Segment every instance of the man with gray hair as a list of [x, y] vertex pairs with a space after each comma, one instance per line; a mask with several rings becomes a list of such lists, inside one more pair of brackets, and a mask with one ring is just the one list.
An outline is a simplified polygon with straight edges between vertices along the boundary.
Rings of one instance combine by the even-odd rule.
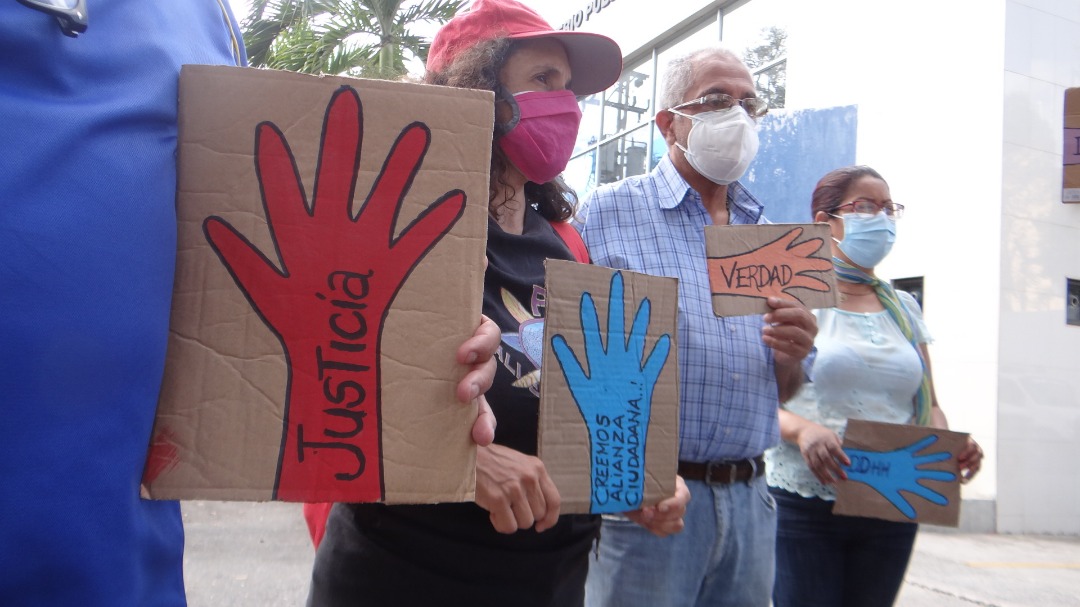
[[590, 565], [586, 601], [589, 606], [769, 606], [774, 574], [775, 503], [766, 490], [762, 453], [779, 441], [777, 406], [795, 393], [803, 381], [802, 361], [810, 354], [817, 329], [813, 315], [793, 299], [769, 298], [769, 314], [722, 318], [713, 313], [703, 231], [706, 225], [767, 223], [762, 206], [738, 181], [758, 150], [757, 121], [768, 109], [757, 97], [749, 70], [736, 55], [722, 48], [706, 48], [671, 61], [665, 76], [656, 123], [670, 150], [651, 173], [601, 187], [584, 200], [582, 234], [596, 264], [679, 279], [680, 471], [693, 496], [685, 514], [686, 532], [660, 540], [622, 517], [605, 515], [597, 560]]

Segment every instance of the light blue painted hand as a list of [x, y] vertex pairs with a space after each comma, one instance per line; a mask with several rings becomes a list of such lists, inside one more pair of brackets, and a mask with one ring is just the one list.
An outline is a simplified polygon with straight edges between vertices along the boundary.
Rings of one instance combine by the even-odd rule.
[[949, 452], [938, 452], [920, 456], [914, 455], [939, 440], [936, 435], [931, 435], [906, 447], [888, 452], [878, 452], [847, 448], [843, 449], [851, 461], [851, 465], [843, 467], [850, 481], [864, 483], [884, 497], [903, 514], [910, 519], [915, 519], [916, 511], [900, 491], [911, 493], [938, 505], [948, 505], [948, 498], [920, 483], [924, 480], [931, 480], [948, 482], [956, 480], [956, 475], [950, 472], [920, 468], [921, 465], [943, 461], [952, 457]]
[[588, 364], [589, 375], [562, 335], [552, 337], [552, 346], [568, 385], [590, 433], [591, 493], [591, 512], [596, 513], [611, 513], [635, 510], [641, 506], [644, 491], [646, 435], [651, 411], [651, 400], [656, 382], [666, 362], [670, 349], [670, 336], [666, 334], [660, 337], [646, 360], [642, 363], [650, 314], [650, 302], [646, 298], [639, 307], [627, 338], [624, 325], [623, 277], [619, 271], [611, 278], [606, 347], [602, 339], [598, 317], [592, 295], [586, 291], [581, 298], [580, 317], [584, 340], [584, 357]]

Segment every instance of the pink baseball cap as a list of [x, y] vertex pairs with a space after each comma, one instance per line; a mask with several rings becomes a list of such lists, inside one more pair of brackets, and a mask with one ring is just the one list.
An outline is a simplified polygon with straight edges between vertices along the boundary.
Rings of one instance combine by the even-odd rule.
[[429, 72], [440, 72], [452, 63], [460, 53], [481, 42], [503, 37], [515, 40], [550, 38], [559, 41], [566, 49], [572, 74], [569, 89], [580, 97], [604, 90], [618, 80], [622, 70], [622, 53], [616, 42], [608, 37], [593, 33], [556, 30], [533, 10], [514, 0], [474, 0], [468, 10], [456, 16], [438, 31], [430, 48], [426, 66]]

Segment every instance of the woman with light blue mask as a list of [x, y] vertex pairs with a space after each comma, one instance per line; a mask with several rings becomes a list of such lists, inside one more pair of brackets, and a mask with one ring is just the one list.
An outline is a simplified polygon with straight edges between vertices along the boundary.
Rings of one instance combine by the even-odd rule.
[[[815, 342], [817, 354], [811, 376], [797, 395], [782, 405], [779, 415], [782, 443], [767, 453], [769, 486], [778, 506], [776, 577], [773, 600], [776, 607], [802, 605], [875, 607], [892, 605], [900, 588], [917, 532], [917, 524], [832, 514], [836, 483], [846, 480], [845, 466], [851, 465], [841, 446], [847, 418], [947, 428], [947, 421], [934, 395], [927, 344], [930, 340], [919, 305], [910, 294], [893, 290], [887, 281], [875, 277], [874, 269], [891, 251], [905, 206], [893, 202], [888, 185], [876, 171], [863, 165], [837, 169], [824, 176], [814, 189], [811, 211], [816, 222], [829, 224], [833, 238], [832, 251], [840, 299], [838, 307], [815, 311], [819, 329]], [[972, 478], [980, 468], [982, 451], [971, 438], [957, 459], [963, 482]]]

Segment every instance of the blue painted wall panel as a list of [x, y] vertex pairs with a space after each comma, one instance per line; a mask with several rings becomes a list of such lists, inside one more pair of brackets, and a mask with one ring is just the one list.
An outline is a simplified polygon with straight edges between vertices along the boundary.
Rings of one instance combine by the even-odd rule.
[[771, 221], [779, 223], [804, 223], [810, 221], [810, 199], [814, 186], [823, 175], [833, 169], [854, 164], [856, 156], [857, 106], [842, 106], [833, 108], [798, 110], [766, 115], [761, 122], [759, 134], [761, 143], [758, 154], [741, 181], [765, 206], [766, 215]]

